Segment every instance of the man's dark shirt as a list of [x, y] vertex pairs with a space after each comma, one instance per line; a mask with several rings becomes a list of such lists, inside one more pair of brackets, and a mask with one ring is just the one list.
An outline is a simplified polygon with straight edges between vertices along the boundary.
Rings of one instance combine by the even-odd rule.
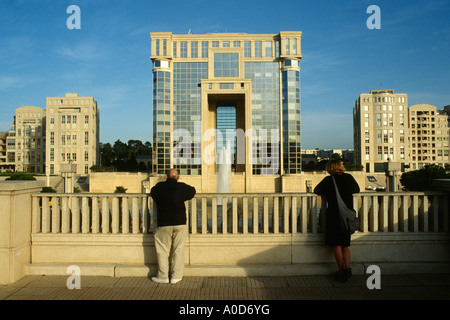
[[151, 190], [151, 196], [156, 203], [157, 209], [157, 223], [158, 227], [180, 225], [186, 224], [186, 210], [184, 202], [191, 199], [195, 196], [196, 192], [195, 188], [184, 183], [168, 178], [166, 181], [157, 183]]

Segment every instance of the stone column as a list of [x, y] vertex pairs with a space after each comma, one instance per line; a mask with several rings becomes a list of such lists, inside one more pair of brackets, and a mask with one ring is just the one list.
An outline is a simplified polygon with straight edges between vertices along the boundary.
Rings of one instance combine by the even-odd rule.
[[25, 275], [25, 266], [31, 262], [31, 235], [32, 199], [31, 194], [40, 192], [45, 183], [44, 181], [1, 181], [0, 184], [0, 279], [0, 285], [13, 283]]

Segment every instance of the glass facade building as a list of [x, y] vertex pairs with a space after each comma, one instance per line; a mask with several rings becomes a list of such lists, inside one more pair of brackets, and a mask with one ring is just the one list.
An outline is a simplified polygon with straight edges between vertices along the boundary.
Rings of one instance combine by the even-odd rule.
[[212, 176], [217, 173], [217, 148], [228, 139], [232, 139], [233, 171], [246, 176], [299, 174], [301, 170], [300, 103], [300, 61], [302, 57], [300, 49], [301, 31], [289, 31], [276, 34], [229, 34], [175, 35], [169, 32], [151, 32], [151, 58], [153, 62], [153, 173], [163, 174], [171, 167], [177, 168], [182, 175]]

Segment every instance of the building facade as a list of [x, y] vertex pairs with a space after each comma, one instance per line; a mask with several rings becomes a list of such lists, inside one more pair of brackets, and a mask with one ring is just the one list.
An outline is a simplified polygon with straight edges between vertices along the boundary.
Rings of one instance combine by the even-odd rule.
[[45, 109], [34, 106], [24, 106], [16, 109], [16, 113], [13, 122], [6, 138], [6, 167], [10, 170], [20, 172], [41, 173], [45, 173], [45, 137], [46, 115]]
[[98, 163], [99, 151], [99, 110], [96, 102], [93, 97], [81, 97], [74, 93], [67, 93], [65, 97], [48, 97], [46, 105], [46, 142], [47, 146], [46, 151], [47, 168], [50, 174], [61, 174], [60, 166], [63, 164], [76, 164], [76, 175], [87, 175], [90, 171], [90, 167]]
[[362, 165], [367, 173], [386, 172], [386, 164], [390, 162], [399, 164], [401, 171], [422, 169], [426, 164], [436, 164], [444, 167], [449, 164], [449, 138], [448, 115], [445, 110], [439, 110], [434, 106], [426, 104], [419, 104], [408, 107], [408, 99], [407, 94], [395, 94], [393, 90], [373, 90], [368, 94], [361, 94], [357, 100], [353, 111], [354, 129], [355, 162]]
[[445, 167], [449, 162], [449, 140], [448, 117], [445, 111], [438, 111], [436, 106], [425, 104], [420, 104], [409, 107], [410, 139], [410, 165], [411, 169], [415, 170], [423, 168], [426, 164], [436, 164]]
[[169, 168], [176, 167], [182, 175], [197, 176], [207, 179], [217, 175], [223, 148], [229, 146], [233, 175], [244, 177], [244, 184], [248, 185], [250, 178], [257, 176], [278, 176], [288, 174], [297, 174], [301, 173], [300, 114], [300, 88], [301, 32], [293, 31], [276, 34], [229, 34], [175, 35], [169, 32], [151, 32], [151, 58], [153, 62], [153, 173], [162, 174]]
[[390, 161], [400, 163], [402, 168], [409, 163], [408, 118], [408, 95], [403, 93], [397, 94], [392, 90], [373, 90], [366, 94], [361, 94], [357, 100], [353, 111], [354, 129], [354, 140], [355, 162], [362, 165], [366, 173], [385, 172], [385, 163]]

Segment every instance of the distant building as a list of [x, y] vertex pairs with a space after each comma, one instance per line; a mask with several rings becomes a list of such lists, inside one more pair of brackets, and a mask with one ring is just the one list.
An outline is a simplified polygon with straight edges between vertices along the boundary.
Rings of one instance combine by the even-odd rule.
[[361, 164], [367, 173], [381, 172], [385, 172], [385, 163], [389, 161], [401, 163], [402, 168], [409, 162], [408, 123], [408, 98], [406, 93], [395, 94], [393, 90], [373, 90], [366, 94], [361, 94], [357, 100], [353, 111], [355, 163]]
[[13, 122], [6, 138], [6, 157], [5, 166], [10, 170], [20, 172], [41, 173], [45, 173], [45, 109], [34, 106], [24, 106], [16, 109], [16, 113]]
[[11, 170], [11, 165], [8, 165], [7, 162], [7, 132], [0, 132], [0, 172], [8, 171]]
[[367, 173], [385, 172], [387, 163], [398, 163], [402, 172], [408, 167], [412, 170], [420, 169], [427, 164], [435, 164], [443, 166], [449, 163], [449, 140], [448, 117], [445, 110], [438, 111], [436, 107], [426, 104], [421, 104], [408, 107], [408, 98], [406, 93], [395, 94], [393, 90], [373, 90], [368, 94], [361, 94], [357, 100], [353, 111], [355, 162], [362, 165]]
[[84, 175], [90, 173], [90, 167], [98, 163], [99, 151], [99, 110], [96, 102], [93, 97], [81, 97], [74, 93], [67, 93], [65, 97], [47, 97], [46, 126], [46, 157], [48, 169], [50, 174], [60, 174], [60, 164], [76, 164], [76, 175]]
[[436, 164], [445, 167], [449, 162], [449, 139], [448, 116], [446, 112], [442, 110], [438, 112], [437, 107], [426, 104], [420, 104], [409, 107], [410, 139], [410, 165], [413, 170], [422, 168], [427, 164]]

